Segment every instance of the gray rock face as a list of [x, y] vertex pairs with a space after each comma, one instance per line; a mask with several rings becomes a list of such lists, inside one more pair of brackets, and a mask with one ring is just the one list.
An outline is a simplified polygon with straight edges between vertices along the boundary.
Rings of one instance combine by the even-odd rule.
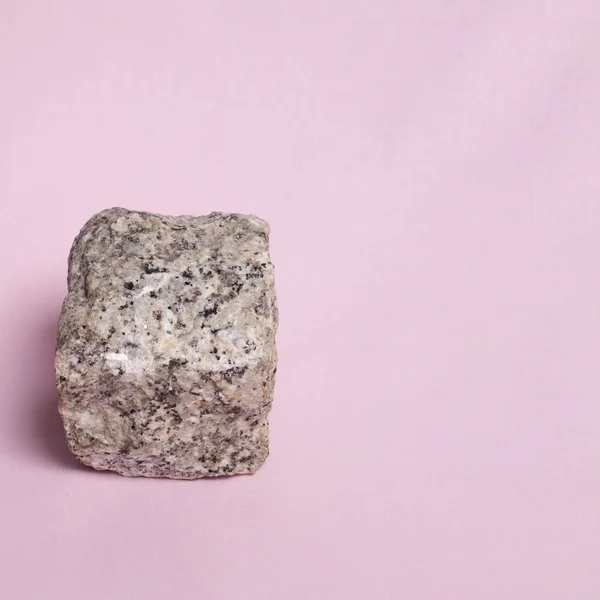
[[184, 479], [255, 472], [268, 456], [268, 414], [272, 404], [277, 357], [275, 339], [278, 317], [274, 287], [273, 267], [268, 254], [268, 223], [254, 216], [216, 213], [201, 217], [172, 217], [113, 208], [92, 216], [75, 240], [69, 258], [68, 291], [60, 318], [56, 362], [59, 407], [71, 451], [81, 462], [101, 470], [113, 470], [123, 475], [180, 478]]

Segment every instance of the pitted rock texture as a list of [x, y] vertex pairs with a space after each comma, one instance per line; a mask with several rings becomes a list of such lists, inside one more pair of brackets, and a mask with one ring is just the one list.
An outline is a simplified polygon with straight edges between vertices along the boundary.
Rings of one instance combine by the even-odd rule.
[[275, 337], [278, 319], [274, 287], [273, 267], [268, 255], [268, 223], [254, 216], [218, 213], [197, 217], [173, 217], [114, 208], [92, 216], [75, 240], [69, 257], [68, 292], [59, 322], [56, 362], [59, 407], [71, 451], [83, 463], [99, 470], [112, 470], [124, 475], [188, 479], [255, 472], [268, 456], [268, 415], [272, 403], [277, 359]]

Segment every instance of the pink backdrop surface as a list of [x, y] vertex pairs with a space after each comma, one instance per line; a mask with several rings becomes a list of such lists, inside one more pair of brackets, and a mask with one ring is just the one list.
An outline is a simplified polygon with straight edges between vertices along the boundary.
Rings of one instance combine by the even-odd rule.
[[[596, 0], [198, 1], [81, 1], [0, 0], [0, 334], [0, 599], [5, 600], [190, 600], [404, 599], [411, 600], [599, 600], [600, 591], [600, 6]], [[66, 259], [73, 237], [91, 214], [114, 205], [172, 214], [232, 211], [255, 213], [271, 222], [281, 320], [278, 341], [280, 360], [268, 463], [253, 477], [186, 482], [124, 478], [79, 467], [66, 449], [57, 412], [52, 365], [57, 316], [65, 292]]]

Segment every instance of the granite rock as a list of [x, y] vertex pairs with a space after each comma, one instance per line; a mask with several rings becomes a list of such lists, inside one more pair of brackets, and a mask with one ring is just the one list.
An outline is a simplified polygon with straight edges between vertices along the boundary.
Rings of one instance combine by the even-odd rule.
[[75, 239], [69, 258], [68, 291], [60, 317], [55, 366], [61, 413], [70, 450], [81, 462], [96, 469], [115, 471], [123, 475], [179, 478], [184, 479], [255, 472], [268, 456], [268, 415], [272, 403], [277, 359], [275, 340], [278, 318], [274, 287], [273, 267], [268, 252], [269, 224], [251, 215], [213, 213], [207, 216], [168, 216], [111, 208], [93, 216]]

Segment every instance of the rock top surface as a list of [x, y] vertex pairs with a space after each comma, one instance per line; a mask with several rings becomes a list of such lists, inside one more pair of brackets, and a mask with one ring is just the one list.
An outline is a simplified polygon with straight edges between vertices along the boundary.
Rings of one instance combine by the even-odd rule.
[[68, 292], [60, 318], [56, 358], [59, 405], [70, 449], [80, 461], [96, 469], [115, 471], [123, 475], [179, 478], [184, 479], [255, 472], [268, 456], [268, 414], [272, 404], [277, 357], [274, 339], [278, 321], [272, 264], [268, 252], [269, 225], [252, 215], [216, 213], [199, 217], [185, 216], [173, 217], [114, 208], [100, 212], [87, 222], [75, 240], [69, 257]]

